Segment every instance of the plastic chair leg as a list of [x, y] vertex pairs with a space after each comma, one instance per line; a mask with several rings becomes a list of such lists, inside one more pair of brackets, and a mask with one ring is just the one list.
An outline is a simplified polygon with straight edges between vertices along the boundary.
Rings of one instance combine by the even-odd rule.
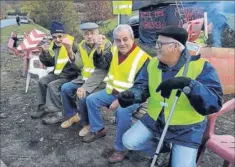
[[232, 167], [233, 164], [225, 160], [224, 159], [223, 167]]
[[23, 74], [21, 75], [26, 76], [27, 72], [29, 67], [28, 68], [29, 64], [29, 61], [27, 57], [25, 56], [24, 55], [23, 62]]
[[26, 93], [27, 93], [30, 81], [31, 77], [31, 74], [29, 73], [27, 73], [26, 86], [25, 94]]

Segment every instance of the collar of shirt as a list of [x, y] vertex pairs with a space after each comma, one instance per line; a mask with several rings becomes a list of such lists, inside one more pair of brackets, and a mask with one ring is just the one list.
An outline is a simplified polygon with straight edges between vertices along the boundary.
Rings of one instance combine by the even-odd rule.
[[53, 49], [54, 50], [58, 48], [61, 48], [61, 46], [57, 46], [54, 42]]
[[123, 55], [119, 52], [118, 53], [118, 61], [120, 65], [128, 56], [136, 47], [137, 45], [134, 43], [132, 47], [127, 54]]
[[87, 51], [88, 55], [90, 55], [90, 53], [95, 47], [95, 45], [92, 46], [88, 45], [85, 41], [83, 45], [83, 46], [86, 51]]

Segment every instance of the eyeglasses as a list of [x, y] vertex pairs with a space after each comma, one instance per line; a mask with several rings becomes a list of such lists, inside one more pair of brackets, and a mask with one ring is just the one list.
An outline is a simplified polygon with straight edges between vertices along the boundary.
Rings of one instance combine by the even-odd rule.
[[60, 39], [64, 36], [62, 35], [53, 35], [52, 38], [55, 39], [59, 38]]
[[167, 42], [163, 43], [165, 42], [156, 41], [156, 47], [154, 48], [159, 49], [161, 49], [163, 45], [174, 43], [176, 42]]

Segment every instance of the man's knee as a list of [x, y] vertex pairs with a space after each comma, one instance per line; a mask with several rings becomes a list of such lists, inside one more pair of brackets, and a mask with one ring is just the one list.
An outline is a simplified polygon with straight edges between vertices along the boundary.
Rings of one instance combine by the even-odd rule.
[[131, 135], [130, 136], [127, 130], [126, 134], [125, 132], [122, 138], [123, 145], [129, 150], [136, 150], [136, 148], [137, 142], [136, 144], [135, 139], [134, 141]]
[[56, 88], [56, 87], [55, 83], [51, 82], [48, 84], [48, 88], [47, 89], [51, 90], [55, 90]]
[[70, 83], [66, 83], [62, 85], [61, 88], [61, 93], [63, 94], [67, 94], [71, 92], [72, 90], [71, 85], [70, 87]]
[[91, 94], [86, 98], [86, 102], [87, 104], [94, 103], [95, 102], [97, 98], [96, 98], [95, 94]]
[[130, 111], [124, 108], [120, 108], [120, 107], [116, 110], [116, 114], [117, 118], [125, 119], [129, 119], [128, 120], [132, 117], [132, 114], [129, 112]]
[[39, 79], [38, 84], [38, 85], [42, 86], [41, 85], [45, 86], [43, 85], [47, 85], [47, 83], [45, 79], [45, 77], [43, 77]]

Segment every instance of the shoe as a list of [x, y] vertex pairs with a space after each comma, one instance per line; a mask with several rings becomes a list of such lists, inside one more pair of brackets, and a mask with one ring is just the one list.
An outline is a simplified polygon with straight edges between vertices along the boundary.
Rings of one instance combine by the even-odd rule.
[[82, 137], [86, 136], [90, 131], [90, 125], [85, 125], [79, 132], [79, 136]]
[[107, 136], [106, 135], [106, 131], [104, 127], [101, 131], [95, 132], [91, 132], [87, 134], [87, 135], [83, 137], [83, 142], [88, 142], [86, 143], [92, 142], [99, 138]]
[[31, 116], [32, 119], [38, 119], [46, 115], [48, 113], [45, 112], [45, 108], [40, 106], [39, 105], [37, 111], [32, 113]]
[[112, 147], [113, 148], [107, 147], [102, 151], [101, 156], [102, 156], [106, 158], [109, 158], [115, 151], [116, 150]]
[[108, 161], [111, 163], [117, 163], [123, 161], [127, 152], [125, 151], [119, 151], [115, 150], [108, 158]]
[[65, 119], [65, 117], [61, 115], [63, 114], [61, 113], [53, 113], [53, 114], [47, 117], [42, 119], [42, 123], [46, 125], [50, 125], [60, 123], [64, 121]]
[[61, 126], [63, 128], [68, 128], [74, 123], [79, 122], [81, 118], [80, 118], [78, 114], [76, 114], [70, 118], [62, 123]]

